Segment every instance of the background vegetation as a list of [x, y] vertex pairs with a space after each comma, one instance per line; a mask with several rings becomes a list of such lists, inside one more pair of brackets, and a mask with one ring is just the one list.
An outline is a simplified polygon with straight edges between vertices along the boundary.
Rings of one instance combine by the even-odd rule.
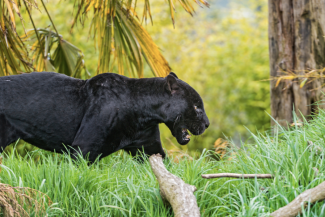
[[[153, 25], [149, 21], [144, 26], [158, 46], [174, 72], [182, 79], [195, 88], [203, 98], [208, 116], [211, 124], [208, 130], [201, 136], [197, 137], [186, 146], [179, 146], [166, 127], [162, 124], [162, 140], [165, 148], [189, 150], [193, 154], [196, 150], [201, 151], [205, 148], [211, 149], [215, 140], [221, 137], [231, 137], [238, 146], [241, 140], [246, 140], [249, 135], [247, 128], [254, 132], [258, 129], [269, 129], [270, 119], [267, 113], [270, 106], [269, 83], [260, 81], [268, 78], [269, 67], [268, 62], [267, 15], [267, 1], [263, 0], [249, 1], [222, 1], [214, 0], [209, 2], [211, 8], [202, 8], [196, 7], [196, 12], [192, 18], [180, 5], [176, 3], [175, 29], [169, 13], [169, 5], [162, 1], [155, 1], [151, 3], [151, 12], [153, 20]], [[64, 39], [70, 42], [81, 50], [84, 56], [84, 60], [90, 76], [96, 75], [98, 67], [99, 50], [94, 45], [89, 34], [90, 19], [86, 19], [83, 27], [77, 23], [71, 33], [71, 28], [73, 21], [73, 1], [66, 1], [50, 0], [46, 6], [58, 31]], [[33, 10], [32, 15], [36, 26], [53, 30], [50, 20], [44, 11]], [[148, 65], [144, 65], [144, 77], [154, 76]], [[116, 73], [120, 70], [116, 64], [111, 71]], [[16, 25], [20, 34], [24, 33], [21, 25]], [[25, 22], [26, 29], [32, 29], [31, 23]], [[27, 20], [29, 14], [25, 11], [21, 14]], [[83, 72], [82, 77], [87, 78], [87, 74]]]
[[[201, 136], [187, 146], [192, 150], [210, 148], [218, 137], [232, 137], [236, 143], [240, 145], [240, 139], [245, 140], [249, 134], [245, 127], [255, 132], [256, 129], [268, 129], [270, 120], [267, 114], [270, 106], [269, 83], [260, 81], [268, 77], [269, 68], [268, 55], [267, 18], [267, 1], [232, 2], [225, 8], [215, 5], [219, 1], [211, 2], [211, 8], [198, 9], [196, 14], [193, 18], [185, 16], [181, 11], [176, 18], [175, 30], [167, 17], [162, 20], [164, 8], [163, 4], [156, 8], [157, 12], [153, 19], [157, 20], [152, 28], [149, 24], [147, 29], [162, 50], [172, 69], [177, 75], [195, 88], [201, 95], [205, 104], [205, 108], [211, 124], [208, 130]], [[167, 145], [171, 141], [177, 144], [168, 131], [164, 129], [162, 138]]]

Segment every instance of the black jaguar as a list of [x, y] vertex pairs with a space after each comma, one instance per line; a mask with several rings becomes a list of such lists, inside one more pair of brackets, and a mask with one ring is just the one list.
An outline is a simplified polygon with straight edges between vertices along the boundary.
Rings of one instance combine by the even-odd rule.
[[184, 145], [190, 141], [190, 134], [201, 135], [210, 124], [201, 98], [197, 92], [173, 73], [164, 78], [151, 78], [133, 79], [113, 73], [101, 74], [87, 80], [82, 80], [51, 72], [34, 73], [0, 77], [0, 152], [7, 146], [20, 138], [31, 144], [43, 149], [60, 153], [69, 150], [73, 157], [76, 152], [80, 150], [83, 156], [89, 154], [88, 158], [91, 163], [98, 157], [102, 158], [121, 149], [136, 155], [138, 151], [143, 149], [147, 155], [159, 153], [165, 157], [161, 144], [158, 123], [165, 123], [176, 138], [179, 144]]

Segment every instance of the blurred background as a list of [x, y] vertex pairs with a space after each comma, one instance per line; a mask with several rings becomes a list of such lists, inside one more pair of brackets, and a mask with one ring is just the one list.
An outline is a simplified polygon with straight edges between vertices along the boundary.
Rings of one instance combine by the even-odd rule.
[[[176, 4], [175, 26], [173, 26], [168, 5], [165, 0], [150, 2], [153, 24], [149, 21], [144, 25], [172, 69], [178, 77], [192, 86], [202, 97], [205, 105], [205, 109], [211, 124], [207, 131], [201, 136], [192, 137], [191, 142], [185, 146], [180, 146], [167, 128], [161, 124], [161, 138], [165, 149], [173, 149], [184, 150], [193, 155], [200, 152], [204, 149], [212, 149], [216, 140], [220, 138], [228, 138], [233, 140], [236, 145], [240, 146], [241, 142], [250, 138], [250, 132], [263, 131], [270, 128], [270, 119], [269, 114], [270, 106], [269, 81], [263, 81], [269, 78], [267, 4], [267, 0], [243, 0], [239, 1], [233, 0], [209, 0], [210, 8], [201, 8], [195, 4], [195, 14], [191, 17], [181, 6]], [[71, 33], [71, 26], [73, 21], [74, 1], [51, 0], [45, 3], [59, 33], [63, 36], [63, 38], [82, 50], [86, 66], [91, 76], [96, 75], [99, 53], [96, 49], [89, 33], [90, 18], [84, 24], [84, 28], [78, 23]], [[36, 27], [47, 28], [51, 23], [46, 13], [33, 9], [32, 14]], [[28, 13], [22, 10], [22, 15], [25, 20], [25, 29], [32, 29], [32, 25], [28, 21]], [[146, 64], [144, 70], [144, 77], [150, 77], [154, 76]], [[22, 26], [17, 25], [17, 30], [20, 34], [24, 33]], [[117, 73], [118, 69], [113, 67], [111, 72]], [[85, 73], [83, 78], [89, 77]]]

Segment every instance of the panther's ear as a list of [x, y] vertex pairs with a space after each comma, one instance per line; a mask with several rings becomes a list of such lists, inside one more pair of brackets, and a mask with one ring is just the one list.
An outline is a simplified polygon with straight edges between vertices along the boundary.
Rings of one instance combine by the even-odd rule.
[[176, 92], [179, 88], [179, 87], [178, 83], [176, 79], [177, 77], [174, 73], [170, 73], [166, 78], [167, 82], [167, 91], [172, 95], [176, 93]]
[[171, 73], [168, 75], [172, 75], [176, 78], [178, 78], [176, 74], [174, 72], [170, 72]]

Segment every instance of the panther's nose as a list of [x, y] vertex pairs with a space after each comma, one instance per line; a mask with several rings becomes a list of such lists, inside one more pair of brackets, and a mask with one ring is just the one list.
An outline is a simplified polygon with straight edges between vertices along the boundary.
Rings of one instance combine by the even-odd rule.
[[205, 124], [205, 128], [207, 129], [209, 127], [210, 123], [208, 118], [205, 114], [204, 120]]

